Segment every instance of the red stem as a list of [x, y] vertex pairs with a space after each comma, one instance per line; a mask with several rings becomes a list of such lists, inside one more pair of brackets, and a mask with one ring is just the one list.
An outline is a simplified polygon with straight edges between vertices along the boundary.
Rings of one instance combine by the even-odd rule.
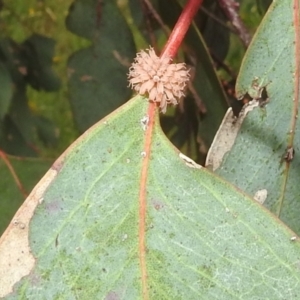
[[[141, 272], [142, 292], [142, 300], [149, 300], [149, 291], [147, 271], [146, 254], [146, 222], [147, 210], [146, 212], [147, 204], [147, 184], [148, 170], [150, 161], [152, 137], [156, 119], [155, 117], [157, 110], [157, 103], [153, 102], [149, 102], [149, 105], [147, 115], [149, 119], [145, 134], [145, 141], [143, 151], [145, 155], [142, 167], [140, 183], [139, 204], [139, 256]], [[174, 28], [162, 52], [161, 57], [169, 57], [173, 58], [176, 54], [181, 43], [196, 13], [202, 2], [202, 0], [189, 0]]]
[[179, 18], [165, 46], [162, 51], [161, 56], [161, 58], [167, 57], [174, 58], [184, 38], [189, 27], [203, 0], [188, 0], [188, 1]]

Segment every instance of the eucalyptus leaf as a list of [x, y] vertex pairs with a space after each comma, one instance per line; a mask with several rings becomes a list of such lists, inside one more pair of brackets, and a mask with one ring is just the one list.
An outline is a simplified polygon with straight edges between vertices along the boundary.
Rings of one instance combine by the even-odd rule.
[[[249, 194], [253, 196], [263, 190], [267, 192], [264, 205], [284, 221], [289, 226], [299, 234], [300, 230], [299, 216], [300, 212], [300, 193], [298, 184], [300, 172], [300, 159], [298, 154], [300, 150], [299, 121], [297, 117], [299, 94], [299, 89], [294, 77], [299, 77], [299, 41], [295, 42], [295, 35], [300, 33], [297, 23], [292, 21], [299, 18], [299, 11], [294, 10], [291, 1], [273, 1], [248, 50], [243, 62], [238, 79], [236, 89], [239, 98], [246, 94], [255, 99], [262, 98], [253, 110], [248, 113], [243, 122], [236, 122], [232, 119], [222, 124], [229, 127], [227, 138], [227, 142], [231, 142], [232, 146], [226, 154], [224, 148], [219, 142], [221, 134], [215, 138], [214, 147], [221, 150], [223, 159], [220, 165], [213, 167], [219, 175], [225, 178]], [[238, 132], [236, 138], [231, 134], [234, 130]], [[214, 158], [209, 156], [208, 161]]]
[[[145, 131], [148, 104], [145, 98], [138, 96], [90, 129], [58, 159], [29, 196], [0, 240], [0, 292], [4, 299], [226, 299], [297, 299], [300, 276], [298, 263], [300, 252], [299, 243], [292, 232], [260, 205], [217, 176], [196, 164], [173, 147], [161, 131], [156, 114], [151, 141]], [[150, 142], [152, 147], [150, 153], [143, 153], [144, 144]], [[146, 173], [142, 173], [146, 162], [148, 166]]]
[[136, 53], [132, 34], [115, 1], [75, 0], [69, 12], [66, 23], [68, 29], [77, 34], [85, 37], [91, 40], [93, 44], [89, 47], [78, 51], [71, 56], [68, 62], [70, 101], [78, 128], [82, 132], [121, 105], [125, 103], [132, 93], [128, 88], [127, 75], [129, 67]]

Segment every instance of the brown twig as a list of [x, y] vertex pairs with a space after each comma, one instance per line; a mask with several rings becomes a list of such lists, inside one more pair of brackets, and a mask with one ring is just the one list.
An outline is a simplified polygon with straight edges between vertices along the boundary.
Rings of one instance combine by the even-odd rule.
[[223, 61], [218, 58], [211, 50], [210, 53], [210, 54], [213, 59], [214, 63], [215, 62], [217, 69], [218, 67], [218, 66], [222, 68], [232, 79], [236, 80], [237, 76], [233, 70]]
[[24, 198], [27, 198], [28, 194], [22, 184], [14, 169], [9, 160], [7, 157], [6, 153], [0, 150], [0, 157], [3, 161], [9, 170], [17, 186]]
[[168, 27], [169, 26], [166, 26], [161, 18], [155, 9], [152, 4], [149, 0], [143, 0], [145, 4], [155, 19], [161, 27], [164, 32], [167, 36], [170, 35], [171, 31]]
[[202, 6], [200, 9], [200, 10], [210, 18], [221, 25], [222, 26], [230, 31], [235, 34], [237, 34], [237, 33], [236, 29], [231, 26], [228, 24], [227, 24], [219, 18], [209, 11], [209, 10]]
[[149, 37], [150, 43], [153, 47], [153, 48], [157, 50], [157, 40], [154, 32], [152, 27], [153, 27], [151, 22], [150, 15], [150, 13], [153, 17], [153, 13], [151, 9], [152, 8], [153, 8], [151, 3], [148, 4], [150, 4], [150, 8], [149, 5], [148, 7], [147, 0], [144, 0], [140, 2], [143, 10], [146, 22], [147, 32], [147, 33]]
[[228, 18], [231, 22], [233, 27], [234, 27], [243, 43], [247, 48], [251, 40], [251, 38], [250, 34], [245, 26], [242, 21], [238, 13], [239, 4], [233, 0], [219, 0], [219, 3], [224, 12]]

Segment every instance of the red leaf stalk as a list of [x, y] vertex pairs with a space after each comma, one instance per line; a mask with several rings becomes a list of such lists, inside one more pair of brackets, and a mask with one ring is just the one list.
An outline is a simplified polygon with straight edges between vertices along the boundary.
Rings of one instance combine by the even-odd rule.
[[191, 23], [194, 17], [203, 1], [204, 0], [189, 0], [186, 5], [181, 14], [165, 46], [162, 51], [161, 56], [161, 58], [167, 57], [174, 58], [182, 42]]
[[[139, 256], [141, 273], [142, 293], [142, 300], [149, 300], [149, 291], [147, 270], [146, 257], [146, 219], [147, 213], [146, 209], [147, 205], [147, 181], [149, 165], [151, 153], [151, 145], [153, 132], [156, 119], [155, 116], [157, 106], [157, 102], [149, 101], [149, 105], [147, 115], [149, 120], [145, 135], [145, 141], [143, 151], [145, 157], [142, 165], [140, 185], [139, 202]], [[183, 39], [194, 17], [202, 2], [202, 0], [189, 0], [186, 5], [171, 34], [161, 54], [161, 58], [174, 58]]]

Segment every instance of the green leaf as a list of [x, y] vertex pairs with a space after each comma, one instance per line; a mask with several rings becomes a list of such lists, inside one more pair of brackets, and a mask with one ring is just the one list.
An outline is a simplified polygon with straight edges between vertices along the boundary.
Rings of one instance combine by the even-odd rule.
[[37, 128], [37, 132], [38, 136], [43, 143], [47, 146], [51, 146], [53, 147], [57, 145], [59, 134], [59, 129], [48, 119], [42, 116], [36, 116], [35, 119], [35, 123]]
[[203, 35], [203, 38], [209, 51], [219, 62], [224, 61], [227, 55], [229, 49], [230, 43], [230, 30], [224, 24], [229, 21], [223, 10], [218, 2], [212, 1], [206, 1], [202, 7], [203, 10], [199, 9], [198, 15], [195, 19], [195, 23]]
[[25, 142], [28, 144], [33, 144], [35, 140], [34, 138], [35, 130], [35, 125], [32, 113], [29, 108], [26, 97], [26, 90], [24, 86], [19, 86], [18, 90], [16, 90], [13, 97], [9, 115], [11, 120], [17, 128]]
[[161, 26], [158, 22], [156, 17], [152, 12], [153, 10], [158, 11], [159, 5], [159, 0], [151, 0], [151, 9], [145, 2], [137, 0], [128, 0], [128, 8], [130, 13], [130, 17], [133, 23], [139, 31], [133, 28], [133, 34], [137, 45], [141, 47], [147, 47], [157, 40], [160, 40], [159, 35], [161, 32]]
[[199, 125], [199, 135], [204, 144], [204, 147], [209, 148], [220, 125], [227, 108], [228, 107], [226, 97], [215, 72], [210, 56], [199, 31], [196, 30], [194, 34], [187, 35], [195, 49], [199, 60], [196, 67], [196, 72], [194, 80], [195, 89], [206, 107], [207, 114], [201, 118]]
[[[129, 0], [128, 3], [128, 4], [131, 14], [133, 21], [138, 28], [141, 29], [144, 27], [145, 27], [146, 18], [145, 17], [145, 4], [142, 2], [138, 0]], [[152, 4], [152, 1], [151, 2]]]
[[24, 73], [26, 73], [27, 67], [22, 56], [20, 46], [12, 40], [8, 38], [0, 39], [0, 80], [1, 84], [0, 97], [0, 120], [4, 122], [4, 117], [8, 114], [11, 105], [13, 101], [13, 96], [14, 92], [20, 87], [18, 86], [24, 87]]
[[[130, 97], [131, 92], [128, 88], [127, 75], [130, 64], [135, 55], [135, 48], [132, 35], [129, 28], [118, 7], [114, 1], [108, 1], [100, 2], [96, 0], [93, 1], [77, 0], [73, 4], [67, 19], [67, 27], [75, 33], [83, 36], [86, 31], [86, 37], [93, 41], [93, 45], [89, 48], [80, 50], [71, 56], [68, 63], [70, 100], [74, 114], [75, 120], [80, 131], [84, 131], [92, 125], [125, 102]], [[79, 25], [85, 23], [83, 27]]]
[[[217, 173], [253, 196], [263, 191], [267, 196], [263, 204], [283, 220], [290, 227], [300, 234], [300, 224], [299, 220], [300, 204], [298, 200], [300, 196], [298, 181], [299, 181], [300, 159], [298, 154], [300, 150], [299, 120], [297, 118], [297, 114], [299, 102], [299, 91], [295, 77], [299, 77], [299, 39], [295, 40], [295, 36], [299, 37], [299, 29], [296, 23], [292, 23], [293, 18], [299, 18], [299, 11], [294, 11], [291, 1], [274, 1], [260, 26], [244, 59], [239, 76], [236, 89], [239, 97], [247, 93], [253, 98], [258, 98], [261, 92], [263, 98], [270, 97], [264, 108], [257, 107], [258, 103], [254, 103], [253, 110], [249, 112], [243, 121], [243, 116], [235, 123], [229, 118], [223, 123], [223, 131], [216, 137], [214, 149], [218, 151], [208, 157], [208, 163], [212, 164]], [[290, 146], [294, 149], [296, 154], [293, 160], [289, 162], [284, 159]], [[222, 144], [220, 138], [226, 134], [226, 141]], [[213, 160], [222, 162], [214, 164]], [[237, 134], [236, 138], [233, 133]], [[249, 110], [250, 106], [245, 110]]]
[[103, 15], [102, 7], [104, 4], [103, 2], [92, 0], [75, 0], [70, 7], [68, 15], [66, 21], [66, 26], [68, 30], [77, 35], [88, 39], [92, 41], [98, 31], [102, 20], [102, 13]]
[[[16, 211], [20, 207], [24, 200], [24, 193], [29, 192], [36, 185], [38, 181], [49, 167], [51, 162], [39, 159], [21, 158], [10, 156], [5, 156], [8, 162], [12, 168], [14, 174], [12, 172], [4, 161], [2, 156], [0, 159], [0, 188], [1, 192], [0, 207], [1, 214], [0, 223], [0, 235], [1, 235], [11, 220]], [[14, 177], [15, 173], [21, 185], [21, 188]]]
[[267, 10], [272, 2], [272, 0], [256, 0], [257, 4], [257, 8], [260, 14], [264, 14]]
[[[197, 165], [174, 149], [161, 130], [156, 116], [152, 139], [149, 141], [149, 131], [145, 131], [148, 104], [146, 100], [138, 96], [89, 130], [60, 157], [33, 191], [16, 216], [17, 224], [12, 223], [0, 241], [0, 279], [1, 295], [8, 299], [149, 299], [166, 299], [236, 299], [242, 296], [246, 299], [297, 299], [300, 277], [298, 265], [300, 251], [299, 242], [290, 240], [294, 234], [277, 219], [261, 206], [212, 173]], [[144, 145], [151, 141], [151, 152], [143, 153]], [[13, 282], [18, 282], [12, 293], [7, 296]], [[14, 240], [18, 238], [18, 247], [14, 247]]]
[[37, 133], [44, 142], [47, 134], [48, 141], [55, 142], [54, 136], [50, 137], [51, 129], [49, 123], [46, 128], [45, 123], [39, 122], [37, 117], [33, 116], [28, 105], [28, 101], [26, 95], [26, 88], [27, 82], [37, 89], [52, 90], [58, 89], [60, 85], [60, 81], [51, 68], [54, 49], [54, 40], [43, 36], [34, 34], [24, 42], [21, 46], [10, 39], [2, 39], [0, 42], [0, 74], [2, 86], [0, 97], [0, 147], [7, 153], [20, 156], [36, 156], [37, 149], [36, 142]]
[[36, 150], [37, 150], [33, 144], [27, 142], [24, 137], [23, 133], [29, 128], [31, 120], [22, 120], [22, 122], [26, 126], [20, 130], [17, 123], [16, 125], [13, 121], [8, 115], [1, 124], [0, 122], [0, 148], [7, 153], [18, 156], [31, 157], [35, 157], [37, 154]]
[[10, 38], [5, 38], [0, 40], [0, 58], [3, 63], [6, 67], [10, 74], [11, 78], [15, 85], [19, 85], [23, 86], [24, 84], [24, 76], [26, 75], [27, 71], [27, 62], [25, 58], [24, 59], [24, 54], [21, 46]]
[[0, 121], [2, 121], [2, 120], [7, 113], [9, 109], [9, 106], [11, 102], [13, 91], [13, 86], [11, 78], [9, 72], [5, 66], [1, 61], [0, 64], [0, 80], [1, 84], [0, 93]]
[[205, 161], [206, 153], [205, 154], [199, 151], [199, 144], [197, 143], [199, 120], [199, 116], [194, 112], [198, 112], [198, 108], [193, 98], [189, 94], [180, 105], [175, 107], [170, 107], [166, 115], [161, 115], [160, 118], [161, 125], [164, 132], [176, 148], [177, 148], [183, 153], [197, 162], [203, 165]]
[[60, 79], [55, 73], [52, 68], [52, 62], [54, 54], [55, 40], [38, 34], [34, 34], [29, 38], [22, 44], [23, 48], [23, 54], [27, 62], [28, 66], [26, 79], [33, 88], [38, 90], [42, 89], [48, 91], [57, 91], [60, 87]]

